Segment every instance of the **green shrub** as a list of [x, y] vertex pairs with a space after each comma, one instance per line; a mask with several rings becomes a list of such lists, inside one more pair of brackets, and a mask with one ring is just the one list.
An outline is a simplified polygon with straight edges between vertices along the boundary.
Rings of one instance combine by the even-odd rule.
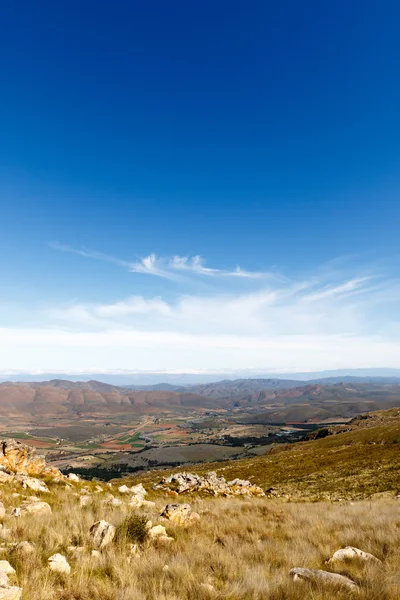
[[147, 540], [148, 532], [146, 525], [147, 521], [146, 517], [133, 514], [126, 518], [117, 528], [116, 537], [117, 541], [124, 540], [134, 543], [143, 543]]

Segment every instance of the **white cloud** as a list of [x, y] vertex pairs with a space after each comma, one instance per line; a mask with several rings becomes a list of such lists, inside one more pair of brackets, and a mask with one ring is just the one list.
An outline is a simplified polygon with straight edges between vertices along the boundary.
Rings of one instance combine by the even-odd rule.
[[[215, 370], [219, 369], [306, 370], [376, 366], [399, 367], [400, 345], [400, 325], [395, 323], [400, 297], [399, 282], [359, 270], [357, 274], [319, 269], [317, 274], [295, 281], [283, 278], [256, 278], [257, 290], [233, 294], [226, 285], [224, 293], [186, 294], [173, 297], [135, 295], [106, 302], [90, 303], [67, 303], [63, 306], [47, 307], [41, 312], [29, 310], [32, 327], [4, 328], [0, 331], [0, 362], [5, 369], [113, 370], [117, 369], [138, 370]], [[205, 277], [227, 276], [225, 271], [204, 266], [200, 257], [189, 258], [176, 256], [171, 259], [161, 259], [152, 254], [138, 263], [122, 263], [126, 267], [162, 277], [198, 274]], [[85, 256], [99, 258], [97, 254], [82, 250]]]
[[183, 256], [163, 257], [158, 257], [154, 252], [149, 255], [134, 262], [124, 260], [99, 252], [86, 249], [76, 249], [68, 245], [56, 243], [50, 243], [50, 247], [56, 250], [79, 255], [88, 258], [116, 264], [120, 266], [128, 268], [130, 272], [145, 274], [172, 280], [181, 280], [184, 274], [195, 276], [218, 277], [239, 277], [251, 279], [261, 279], [267, 277], [276, 276], [266, 272], [254, 272], [243, 270], [238, 266], [233, 270], [228, 270], [206, 267], [201, 256], [197, 255], [192, 257]]

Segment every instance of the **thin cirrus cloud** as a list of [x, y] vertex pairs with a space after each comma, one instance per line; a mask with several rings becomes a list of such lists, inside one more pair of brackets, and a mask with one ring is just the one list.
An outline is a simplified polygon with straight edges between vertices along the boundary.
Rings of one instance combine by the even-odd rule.
[[254, 279], [264, 279], [272, 274], [264, 272], [249, 271], [242, 269], [238, 266], [233, 270], [218, 269], [205, 266], [204, 261], [201, 256], [197, 255], [190, 257], [183, 256], [159, 257], [154, 252], [145, 257], [133, 262], [120, 259], [110, 255], [84, 248], [82, 249], [77, 249], [68, 245], [53, 242], [48, 245], [55, 250], [75, 254], [84, 257], [111, 263], [127, 268], [130, 272], [150, 275], [166, 279], [175, 280], [180, 280], [188, 276], [219, 277], [232, 277]]

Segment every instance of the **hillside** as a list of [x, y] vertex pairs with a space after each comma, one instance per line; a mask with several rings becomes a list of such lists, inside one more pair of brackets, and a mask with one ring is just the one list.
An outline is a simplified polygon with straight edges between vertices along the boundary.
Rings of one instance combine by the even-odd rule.
[[[333, 499], [348, 498], [353, 499], [368, 498], [382, 492], [400, 492], [400, 409], [392, 409], [369, 414], [365, 417], [355, 419], [344, 427], [331, 428], [334, 434], [321, 439], [274, 446], [267, 455], [223, 463], [196, 465], [196, 472], [203, 473], [209, 470], [214, 470], [228, 479], [240, 478], [258, 482], [264, 489], [271, 489], [272, 495], [302, 499]], [[159, 472], [152, 471], [140, 476], [141, 480], [149, 483], [155, 483], [160, 477]]]
[[[192, 476], [185, 478], [208, 486], [204, 492], [179, 493], [168, 490], [168, 480], [160, 487], [153, 489], [151, 478], [127, 479], [109, 484], [99, 481], [80, 481], [76, 474], [67, 477], [49, 467], [24, 444], [4, 440], [0, 442], [1, 492], [0, 515], [1, 524], [0, 599], [5, 600], [301, 600], [308, 598], [315, 600], [398, 600], [400, 595], [399, 564], [400, 550], [398, 502], [383, 469], [376, 469], [376, 480], [385, 493], [368, 501], [307, 503], [296, 497], [296, 503], [275, 495], [270, 489], [265, 495], [258, 485], [263, 472], [254, 470], [254, 463], [243, 461], [240, 470], [251, 472], [251, 482], [230, 480], [230, 467], [222, 469], [225, 480], [210, 475], [206, 478]], [[322, 440], [295, 445], [303, 451], [296, 458], [287, 451], [268, 457], [273, 460], [280, 456], [289, 457], [288, 470], [304, 469], [301, 463], [305, 456], [313, 456], [310, 447], [327, 456], [329, 449], [320, 442], [335, 441], [358, 443], [380, 444], [383, 449], [398, 438], [399, 411], [390, 411], [355, 420], [348, 431]], [[327, 480], [343, 460], [339, 452], [337, 462], [332, 454], [330, 469], [316, 475]], [[153, 481], [160, 482], [161, 472], [154, 472]], [[399, 465], [393, 461], [394, 472]]]

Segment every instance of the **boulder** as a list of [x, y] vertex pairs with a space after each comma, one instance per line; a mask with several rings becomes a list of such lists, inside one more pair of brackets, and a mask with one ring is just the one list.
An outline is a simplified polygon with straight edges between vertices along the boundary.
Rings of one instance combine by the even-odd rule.
[[123, 485], [119, 487], [118, 490], [121, 494], [125, 494], [130, 492], [130, 489], [125, 485]]
[[13, 568], [7, 560], [0, 560], [0, 571], [1, 571], [7, 575], [12, 575], [16, 573], [15, 569]]
[[144, 499], [147, 494], [147, 492], [142, 484], [140, 483], [130, 488], [130, 491], [133, 495], [141, 498]]
[[0, 570], [0, 588], [3, 587], [7, 587], [9, 582], [8, 581], [8, 577], [6, 573]]
[[44, 457], [36, 454], [36, 450], [34, 448], [14, 439], [8, 439], [0, 441], [0, 465], [9, 472], [14, 473], [22, 473], [33, 476], [42, 475], [47, 475], [54, 478], [63, 478], [61, 472], [55, 468], [47, 466]]
[[70, 574], [71, 568], [64, 555], [57, 553], [48, 558], [48, 564], [49, 567], [52, 571], [64, 574]]
[[0, 600], [22, 600], [22, 588], [17, 587], [13, 586], [9, 586], [5, 588], [0, 588]]
[[33, 543], [26, 541], [23, 541], [16, 543], [11, 546], [11, 550], [18, 553], [23, 555], [27, 555], [32, 554], [35, 550], [35, 546]]
[[165, 527], [164, 527], [160, 525], [155, 525], [157, 526], [150, 527], [148, 530], [148, 534], [151, 540], [159, 542], [169, 542], [174, 541], [174, 538], [170, 537], [167, 533]]
[[67, 478], [68, 478], [69, 481], [77, 482], [81, 481], [80, 480], [79, 476], [73, 473], [69, 473]]
[[382, 561], [373, 555], [369, 553], [363, 551], [354, 547], [348, 546], [335, 552], [328, 562], [330, 564], [335, 562], [346, 561], [358, 560], [360, 561], [378, 564], [382, 564]]
[[49, 504], [45, 502], [35, 502], [31, 503], [25, 502], [20, 506], [21, 514], [48, 514], [52, 512], [52, 510]]
[[165, 507], [160, 516], [167, 519], [176, 524], [184, 526], [190, 525], [200, 520], [198, 513], [192, 511], [190, 504], [169, 504], [165, 506]]
[[17, 474], [14, 478], [14, 480], [21, 484], [24, 489], [30, 488], [31, 490], [46, 493], [50, 492], [47, 486], [44, 482], [39, 479], [27, 476], [23, 474]]
[[114, 526], [104, 520], [100, 520], [92, 525], [90, 529], [90, 533], [92, 540], [93, 545], [98, 549], [102, 549], [110, 543], [111, 543], [115, 535], [116, 530]]
[[290, 574], [294, 582], [304, 581], [323, 586], [342, 588], [346, 589], [351, 592], [357, 592], [359, 589], [355, 582], [346, 576], [321, 570], [317, 570], [304, 568], [294, 568], [290, 570]]
[[106, 504], [115, 507], [119, 507], [124, 504], [123, 503], [122, 500], [118, 499], [119, 498], [111, 497], [113, 498], [109, 498], [106, 500]]

